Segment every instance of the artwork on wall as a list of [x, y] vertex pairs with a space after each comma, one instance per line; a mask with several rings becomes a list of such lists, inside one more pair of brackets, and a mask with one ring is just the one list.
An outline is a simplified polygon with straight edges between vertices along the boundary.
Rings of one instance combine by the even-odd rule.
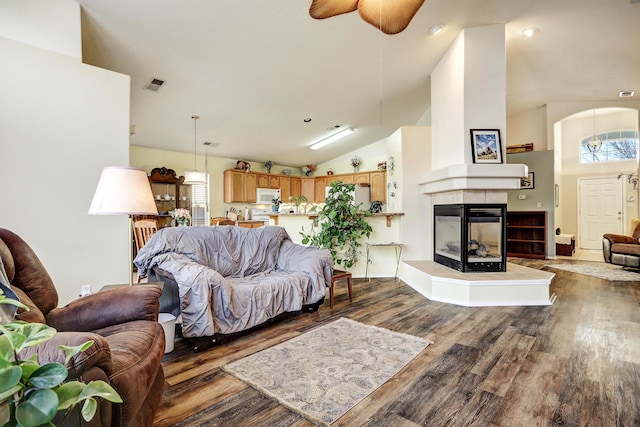
[[520, 189], [534, 189], [534, 172], [529, 172], [527, 177], [524, 177], [520, 179]]
[[473, 159], [473, 163], [502, 163], [502, 153], [499, 129], [470, 129]]

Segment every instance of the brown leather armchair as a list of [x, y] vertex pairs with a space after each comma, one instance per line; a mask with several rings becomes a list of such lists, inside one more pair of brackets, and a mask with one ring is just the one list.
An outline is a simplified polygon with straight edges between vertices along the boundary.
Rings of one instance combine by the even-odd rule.
[[635, 227], [631, 236], [612, 234], [603, 234], [603, 254], [605, 262], [627, 267], [640, 268], [640, 222]]
[[159, 300], [162, 290], [157, 285], [145, 285], [127, 286], [93, 294], [74, 301], [64, 307], [57, 308], [58, 296], [50, 276], [32, 249], [16, 234], [0, 227], [0, 255], [11, 287], [30, 311], [18, 311], [16, 318], [24, 321], [45, 323], [57, 329], [59, 333], [52, 339], [30, 352], [37, 351], [40, 362], [56, 361], [64, 363], [64, 355], [58, 348], [59, 344], [74, 346], [93, 339], [96, 343], [85, 352], [76, 356], [69, 376], [87, 382], [100, 379], [110, 384], [123, 399], [123, 404], [113, 404], [101, 399], [95, 418], [88, 423], [78, 421], [75, 425], [104, 426], [151, 426], [163, 395], [164, 387], [164, 374], [161, 364], [164, 353], [165, 343], [163, 328], [158, 322]]

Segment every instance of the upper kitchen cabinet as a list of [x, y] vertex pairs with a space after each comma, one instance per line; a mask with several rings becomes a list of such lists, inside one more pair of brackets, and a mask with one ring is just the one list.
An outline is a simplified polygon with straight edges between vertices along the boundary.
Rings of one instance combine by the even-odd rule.
[[246, 194], [245, 187], [247, 172], [240, 170], [224, 170], [224, 203], [242, 202], [246, 202]]
[[376, 172], [369, 172], [369, 182], [371, 191], [370, 198], [372, 202], [377, 201], [386, 202], [386, 171], [380, 171]]

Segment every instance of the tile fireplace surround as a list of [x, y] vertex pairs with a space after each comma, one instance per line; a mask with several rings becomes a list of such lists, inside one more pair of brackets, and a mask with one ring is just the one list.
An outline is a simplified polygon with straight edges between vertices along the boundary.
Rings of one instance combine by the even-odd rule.
[[[403, 278], [405, 282], [429, 299], [465, 306], [506, 306], [551, 305], [556, 295], [550, 295], [549, 286], [555, 274], [518, 265], [507, 263], [507, 272], [484, 272], [462, 273], [433, 261], [433, 236], [430, 232], [426, 241], [430, 248], [431, 259], [403, 261]], [[420, 185], [421, 192], [430, 196], [428, 211], [429, 229], [433, 230], [433, 206], [452, 204], [507, 204], [507, 190], [519, 188], [520, 177], [526, 176], [528, 172], [526, 164], [465, 164], [450, 166], [430, 173]]]

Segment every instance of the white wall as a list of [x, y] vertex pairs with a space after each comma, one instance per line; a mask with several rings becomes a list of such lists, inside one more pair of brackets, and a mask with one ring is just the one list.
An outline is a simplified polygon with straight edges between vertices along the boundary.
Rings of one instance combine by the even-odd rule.
[[[128, 283], [128, 223], [126, 217], [106, 216], [89, 216], [87, 212], [103, 166], [128, 164], [129, 100], [129, 77], [83, 64], [73, 56], [36, 47], [33, 39], [27, 44], [2, 36], [0, 42], [0, 79], [3, 83], [0, 92], [0, 169], [4, 178], [0, 225], [17, 233], [34, 249], [54, 280], [62, 305], [79, 296], [81, 284], [92, 284], [95, 289], [105, 284]], [[34, 12], [35, 26], [39, 26], [41, 38], [54, 37], [59, 25], [37, 20], [44, 10], [37, 8], [25, 8], [24, 12]], [[64, 17], [69, 12], [79, 20], [78, 5], [73, 1], [47, 3], [44, 12], [60, 11]], [[21, 22], [29, 22], [30, 17], [20, 13], [21, 9], [8, 9], [19, 2], [3, 2], [1, 12], [22, 15]]]
[[547, 141], [547, 136], [546, 107], [543, 106], [532, 110], [529, 110], [519, 114], [507, 117], [507, 126], [509, 138], [506, 141], [506, 146], [534, 143], [534, 151], [546, 151], [548, 146]]
[[64, 0], [0, 0], [0, 36], [32, 45], [47, 50], [74, 57], [79, 60], [82, 58], [81, 41], [80, 5], [76, 1]]
[[501, 129], [503, 157], [505, 152], [506, 126], [506, 74], [505, 29], [503, 24], [485, 26], [463, 29], [432, 73], [431, 95], [431, 110], [433, 141], [431, 168], [435, 170], [456, 164], [473, 164], [469, 129]]

